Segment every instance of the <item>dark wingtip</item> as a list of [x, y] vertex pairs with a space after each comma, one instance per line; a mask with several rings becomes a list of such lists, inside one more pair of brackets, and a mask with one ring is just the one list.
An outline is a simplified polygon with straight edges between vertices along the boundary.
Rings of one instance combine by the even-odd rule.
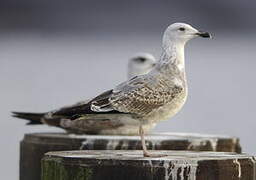
[[11, 111], [12, 116], [13, 115], [17, 114], [19, 113], [15, 111]]
[[40, 124], [41, 124], [41, 119], [44, 115], [44, 113], [34, 113], [20, 112], [12, 111], [11, 114], [12, 112], [11, 116], [17, 118], [21, 119], [28, 120], [28, 121], [27, 125]]
[[16, 116], [14, 115], [18, 116], [19, 115], [26, 114], [28, 113], [14, 111], [11, 111], [12, 116]]
[[19, 117], [21, 113], [14, 111], [12, 111], [11, 114], [12, 117], [17, 117], [18, 118]]
[[27, 113], [20, 112], [14, 111], [12, 111], [11, 114], [12, 117], [21, 117], [27, 114]]

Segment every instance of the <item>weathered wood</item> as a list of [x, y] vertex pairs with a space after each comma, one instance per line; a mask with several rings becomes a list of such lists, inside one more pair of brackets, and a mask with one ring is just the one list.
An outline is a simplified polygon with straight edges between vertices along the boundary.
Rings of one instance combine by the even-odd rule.
[[217, 152], [202, 152], [180, 151], [152, 151], [156, 154], [167, 155], [160, 158], [144, 158], [141, 151], [112, 151], [104, 151], [95, 150], [91, 151], [77, 151], [55, 152], [50, 152], [46, 154], [42, 161], [42, 180], [256, 180], [256, 161], [255, 157], [242, 154]]
[[[121, 150], [119, 149], [128, 150], [141, 150], [141, 144], [139, 136], [108, 136], [86, 135], [79, 135], [60, 133], [35, 133], [33, 134], [26, 134], [20, 146], [20, 180], [40, 180], [41, 167], [40, 166], [40, 161], [44, 154], [45, 153], [51, 151], [77, 150], [81, 149], [88, 150]], [[169, 133], [162, 133], [146, 137], [148, 149], [165, 150], [180, 150], [203, 151], [215, 151], [236, 152], [240, 153], [241, 151], [238, 138], [230, 137], [226, 136], [195, 134]]]

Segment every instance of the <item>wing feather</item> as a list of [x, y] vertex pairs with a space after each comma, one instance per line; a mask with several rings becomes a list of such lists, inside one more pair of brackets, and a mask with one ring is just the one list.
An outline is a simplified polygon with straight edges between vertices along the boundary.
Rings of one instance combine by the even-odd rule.
[[[87, 103], [79, 103], [75, 105], [62, 108], [56, 111], [52, 112], [50, 112], [50, 116], [54, 117], [54, 116], [70, 118], [78, 118], [76, 117], [85, 114], [93, 114], [98, 112], [99, 113], [105, 113], [110, 112], [112, 113], [117, 112], [112, 108], [111, 108], [109, 103], [108, 100], [111, 95], [113, 90], [109, 90], [92, 99], [92, 100]], [[94, 104], [96, 105], [95, 107], [105, 107], [109, 106], [108, 111], [105, 110], [105, 111], [96, 110], [96, 108], [91, 108], [94, 107]]]
[[[162, 77], [156, 78], [158, 77], [142, 76], [134, 79], [128, 83], [118, 87], [116, 91], [115, 88], [109, 100], [113, 108], [114, 109], [121, 112], [125, 112], [132, 113], [143, 116], [173, 100], [178, 94], [182, 92], [184, 88], [183, 88], [181, 80], [178, 78], [172, 81], [168, 81]], [[150, 79], [144, 79], [146, 78], [152, 78]]]
[[107, 91], [94, 98], [89, 102], [84, 104], [80, 104], [70, 107], [65, 107], [51, 114], [55, 116], [75, 117], [86, 114], [105, 113], [129, 113], [143, 116], [171, 101], [181, 92], [184, 90], [181, 80], [179, 78], [171, 80], [164, 79], [166, 77], [161, 77], [154, 75], [143, 75], [134, 78], [119, 85], [115, 89]]

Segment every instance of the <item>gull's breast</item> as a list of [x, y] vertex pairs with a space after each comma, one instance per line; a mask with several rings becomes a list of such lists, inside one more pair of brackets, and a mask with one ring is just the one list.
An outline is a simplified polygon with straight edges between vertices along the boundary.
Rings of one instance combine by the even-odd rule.
[[156, 123], [160, 121], [167, 120], [172, 117], [181, 110], [181, 109], [185, 103], [187, 98], [187, 91], [186, 89], [179, 94], [171, 101], [165, 105], [151, 112], [145, 119], [150, 120], [148, 121], [154, 122]]

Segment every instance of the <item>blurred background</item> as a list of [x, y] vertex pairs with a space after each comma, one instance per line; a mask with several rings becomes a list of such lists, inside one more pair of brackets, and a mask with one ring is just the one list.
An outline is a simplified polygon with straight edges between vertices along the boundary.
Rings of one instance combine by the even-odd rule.
[[199, 29], [206, 30], [213, 33], [214, 38], [211, 40], [199, 38], [190, 42], [186, 49], [186, 64], [189, 86], [189, 98], [181, 112], [169, 121], [161, 122], [154, 131], [186, 132], [220, 134], [226, 134], [240, 137], [243, 151], [256, 155], [255, 131], [256, 123], [255, 116], [256, 86], [255, 81], [256, 73], [255, 69], [256, 63], [256, 20], [256, 2], [247, 0], [242, 1], [234, 0], [197, 1], [173, 0], [155, 1], [151, 0], [131, 1], [110, 0], [106, 1], [92, 0], [79, 0], [75, 1], [61, 0], [50, 1], [28, 0], [1, 0], [0, 5], [0, 116], [1, 177], [7, 179], [18, 179], [19, 142], [25, 133], [43, 131], [61, 131], [58, 129], [41, 126], [27, 127], [24, 121], [10, 117], [10, 110], [44, 112], [88, 98], [110, 88], [126, 79], [127, 62], [130, 57], [138, 52], [149, 52], [158, 57], [161, 52], [161, 38], [163, 30], [170, 24], [176, 22], [186, 22]]

